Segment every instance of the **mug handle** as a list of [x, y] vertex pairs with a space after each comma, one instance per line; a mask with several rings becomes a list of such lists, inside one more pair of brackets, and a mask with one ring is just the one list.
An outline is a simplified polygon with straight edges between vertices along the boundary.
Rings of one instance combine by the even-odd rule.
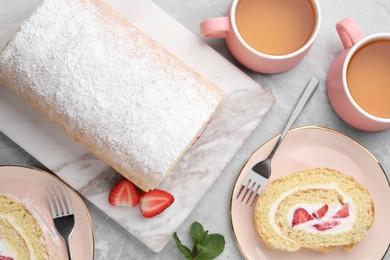
[[364, 38], [364, 35], [360, 28], [356, 22], [356, 21], [351, 18], [345, 18], [336, 24], [336, 29], [339, 36], [345, 49], [347, 49], [351, 47], [359, 41]]
[[227, 17], [221, 17], [211, 18], [203, 21], [200, 25], [200, 29], [202, 37], [209, 38], [225, 38], [227, 33], [225, 32], [230, 31], [231, 27], [230, 26], [230, 21], [229, 17], [225, 16]]

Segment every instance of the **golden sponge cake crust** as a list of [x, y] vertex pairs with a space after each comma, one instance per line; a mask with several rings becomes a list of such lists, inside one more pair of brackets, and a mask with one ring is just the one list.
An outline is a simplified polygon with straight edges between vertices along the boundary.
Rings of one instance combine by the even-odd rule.
[[[374, 204], [368, 191], [352, 177], [333, 169], [323, 168], [317, 168], [290, 174], [274, 181], [269, 184], [260, 195], [255, 205], [253, 219], [256, 232], [265, 244], [271, 248], [294, 252], [302, 248], [310, 248], [325, 252], [341, 246], [346, 250], [350, 250], [363, 239], [374, 220]], [[306, 223], [294, 227], [293, 223], [298, 208], [303, 208], [307, 215]], [[314, 211], [325, 205], [329, 211], [323, 219], [314, 217]], [[335, 212], [344, 207], [349, 208], [348, 214], [340, 219]], [[334, 228], [323, 228], [324, 223], [337, 222]]]

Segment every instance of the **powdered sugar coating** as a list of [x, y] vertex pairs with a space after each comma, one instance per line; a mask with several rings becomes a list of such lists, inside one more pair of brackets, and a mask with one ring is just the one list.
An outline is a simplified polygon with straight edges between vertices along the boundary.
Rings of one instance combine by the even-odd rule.
[[75, 138], [80, 141], [99, 157], [105, 160], [120, 172], [132, 173], [133, 181], [143, 189], [153, 188], [159, 184], [174, 163], [194, 138], [221, 101], [222, 95], [218, 90], [209, 87], [208, 83], [179, 63], [163, 49], [143, 35], [136, 29], [106, 13], [99, 7], [89, 1], [69, 0], [46, 0], [21, 27], [0, 55], [0, 77], [16, 92], [20, 94]]

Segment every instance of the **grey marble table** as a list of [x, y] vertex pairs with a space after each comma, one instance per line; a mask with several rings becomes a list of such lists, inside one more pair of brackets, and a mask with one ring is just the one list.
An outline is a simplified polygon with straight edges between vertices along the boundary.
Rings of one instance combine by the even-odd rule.
[[[295, 125], [317, 125], [332, 128], [349, 136], [362, 144], [376, 156], [382, 164], [386, 172], [390, 173], [390, 131], [374, 133], [367, 133], [352, 128], [346, 124], [335, 114], [330, 106], [326, 95], [325, 86], [327, 71], [332, 61], [341, 50], [342, 46], [335, 31], [335, 23], [345, 17], [353, 17], [360, 24], [363, 31], [367, 34], [382, 32], [390, 32], [390, 2], [386, 0], [319, 0], [322, 11], [322, 23], [319, 35], [312, 49], [304, 60], [295, 68], [285, 73], [274, 75], [263, 75], [249, 71], [236, 62], [229, 52], [223, 40], [207, 40], [207, 43], [222, 55], [235, 64], [263, 86], [275, 96], [277, 101], [275, 106], [224, 172], [216, 182], [212, 190], [202, 200], [178, 231], [183, 243], [190, 244], [189, 227], [194, 220], [200, 222], [213, 233], [220, 233], [224, 235], [226, 240], [226, 247], [220, 259], [238, 259], [242, 258], [235, 244], [230, 228], [229, 209], [230, 192], [237, 174], [248, 156], [262, 144], [279, 133], [282, 129], [306, 81], [313, 75], [317, 76], [321, 81], [321, 86], [298, 120]], [[91, 214], [95, 231], [96, 246], [95, 259], [183, 259], [177, 249], [172, 239], [161, 253], [155, 254], [90, 203], [86, 202]], [[202, 20], [210, 17], [221, 16], [225, 14], [230, 2], [226, 0], [204, 0], [188, 1], [166, 0], [152, 0], [159, 6], [195, 34], [199, 35], [198, 25]], [[0, 133], [0, 163], [13, 164], [21, 164], [42, 167], [39, 163], [21, 150], [8, 138]], [[384, 259], [390, 259], [389, 251]]]

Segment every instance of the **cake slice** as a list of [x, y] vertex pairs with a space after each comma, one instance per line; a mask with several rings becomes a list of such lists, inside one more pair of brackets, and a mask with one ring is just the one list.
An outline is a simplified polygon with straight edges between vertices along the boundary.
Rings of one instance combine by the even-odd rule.
[[40, 259], [44, 260], [51, 259], [55, 259], [55, 253], [53, 248], [54, 242], [50, 240], [50, 235], [43, 231], [48, 229], [43, 222], [38, 220], [38, 215], [33, 213], [31, 209], [29, 209], [22, 203], [8, 196], [0, 195], [0, 257], [8, 258], [16, 260], [19, 259]]
[[223, 97], [223, 91], [191, 69], [123, 18], [117, 15], [112, 8], [100, 0], [45, 0], [21, 26], [0, 54], [0, 81], [45, 115], [68, 134], [143, 190], [147, 191], [156, 187], [170, 174], [174, 166], [200, 135], [217, 109]]
[[346, 250], [350, 250], [364, 238], [374, 221], [374, 205], [368, 191], [353, 178], [336, 170], [324, 168], [317, 168], [287, 175], [270, 183], [259, 196], [254, 209], [254, 222], [256, 230], [259, 236], [269, 247], [293, 252], [303, 248], [308, 248], [326, 252], [341, 246]]

